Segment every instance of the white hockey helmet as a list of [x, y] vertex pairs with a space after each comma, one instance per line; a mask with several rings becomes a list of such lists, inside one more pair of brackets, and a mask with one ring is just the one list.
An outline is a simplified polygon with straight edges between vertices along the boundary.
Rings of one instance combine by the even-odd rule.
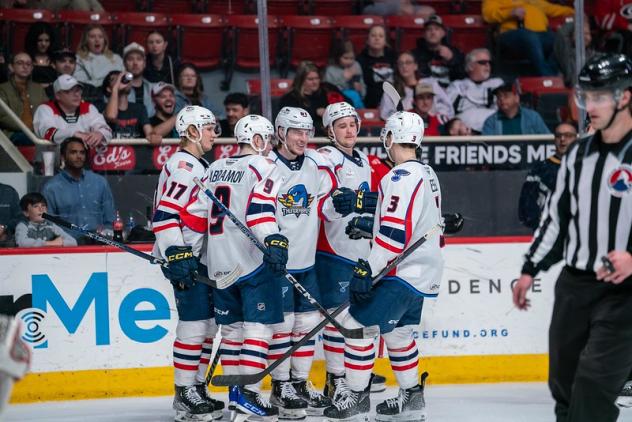
[[360, 130], [361, 120], [357, 112], [353, 106], [346, 102], [337, 102], [339, 103], [334, 103], [327, 106], [323, 115], [323, 125], [326, 129], [331, 126], [333, 127], [334, 122], [340, 118], [349, 117], [353, 117], [356, 119], [358, 131]]
[[[261, 152], [265, 150], [268, 144], [274, 137], [274, 128], [271, 122], [266, 118], [259, 115], [252, 114], [245, 116], [238, 121], [235, 126], [234, 131], [237, 143], [243, 143], [248, 144], [256, 150], [256, 151]], [[253, 141], [255, 135], [260, 135], [264, 142], [264, 147], [259, 150], [254, 146]]]
[[283, 107], [278, 114], [275, 120], [275, 128], [277, 131], [280, 129], [282, 139], [278, 139], [278, 141], [285, 142], [286, 135], [289, 128], [302, 129], [308, 130], [310, 139], [314, 136], [315, 130], [313, 120], [307, 111], [301, 108], [293, 107]]
[[380, 137], [386, 148], [386, 141], [389, 134], [392, 134], [392, 143], [413, 144], [419, 147], [423, 138], [424, 130], [424, 124], [423, 120], [418, 114], [404, 111], [400, 111], [393, 114], [387, 119], [384, 127], [381, 132]]
[[195, 126], [201, 133], [202, 126], [209, 125], [214, 125], [214, 131], [218, 137], [221, 133], [221, 126], [219, 125], [213, 113], [209, 110], [203, 107], [197, 106], [186, 106], [177, 115], [175, 127], [180, 137], [188, 137], [187, 130], [191, 125]]

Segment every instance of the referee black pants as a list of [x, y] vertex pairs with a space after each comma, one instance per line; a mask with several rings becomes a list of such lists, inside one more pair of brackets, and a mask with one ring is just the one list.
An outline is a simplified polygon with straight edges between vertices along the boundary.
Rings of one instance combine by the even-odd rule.
[[560, 275], [555, 286], [555, 301], [549, 333], [549, 387], [556, 402], [555, 411], [558, 422], [615, 422], [619, 414], [615, 401], [632, 368], [632, 279], [618, 285], [597, 281], [594, 274], [565, 267]]

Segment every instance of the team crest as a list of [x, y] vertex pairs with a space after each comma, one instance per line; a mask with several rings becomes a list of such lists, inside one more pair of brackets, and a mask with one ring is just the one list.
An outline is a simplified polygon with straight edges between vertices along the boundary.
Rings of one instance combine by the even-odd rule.
[[284, 216], [291, 215], [295, 215], [298, 219], [301, 214], [309, 215], [311, 210], [310, 206], [314, 198], [311, 194], [309, 194], [303, 184], [298, 184], [289, 189], [288, 193], [283, 194], [279, 197], [279, 201], [284, 207], [282, 210]]
[[398, 181], [403, 177], [410, 175], [410, 172], [406, 171], [408, 170], [400, 169], [396, 169], [398, 170], [394, 170], [391, 179], [393, 182], [397, 182]]
[[609, 190], [611, 194], [616, 197], [620, 198], [628, 194], [632, 191], [632, 166], [625, 164], [614, 169], [610, 174], [607, 181]]
[[338, 282], [338, 283], [340, 287], [340, 291], [341, 293], [345, 293], [348, 286], [349, 286], [350, 282], [346, 281], [344, 282]]
[[370, 190], [370, 188], [368, 182], [365, 181], [361, 183], [358, 188], [358, 191], [367, 192], [371, 191]]

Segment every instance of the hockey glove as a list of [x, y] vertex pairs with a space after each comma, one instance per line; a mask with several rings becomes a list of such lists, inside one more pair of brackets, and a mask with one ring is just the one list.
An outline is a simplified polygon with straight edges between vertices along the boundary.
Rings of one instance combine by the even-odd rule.
[[350, 239], [355, 240], [364, 238], [365, 239], [373, 239], [373, 231], [374, 217], [354, 217], [348, 223], [346, 227], [345, 232], [349, 237]]
[[374, 214], [376, 209], [378, 197], [377, 192], [355, 191], [345, 187], [342, 187], [333, 192], [332, 198], [334, 209], [340, 214], [344, 216], [354, 212], [359, 214], [366, 213]]
[[444, 234], [454, 234], [460, 232], [462, 229], [464, 224], [464, 220], [463, 216], [459, 213], [455, 213], [451, 214], [443, 214]]
[[353, 270], [353, 276], [350, 282], [350, 301], [353, 303], [360, 303], [369, 300], [372, 296], [372, 283], [371, 270], [368, 262], [362, 259], [359, 259]]
[[264, 263], [267, 265], [271, 272], [277, 275], [283, 275], [286, 270], [286, 264], [288, 260], [288, 239], [284, 236], [278, 233], [269, 235], [265, 238], [264, 243], [267, 248], [267, 250], [263, 258]]
[[165, 252], [165, 256], [168, 262], [168, 268], [161, 267], [164, 275], [174, 286], [177, 290], [186, 290], [194, 285], [198, 267], [198, 261], [194, 256], [192, 252], [192, 248], [188, 246], [169, 246]]

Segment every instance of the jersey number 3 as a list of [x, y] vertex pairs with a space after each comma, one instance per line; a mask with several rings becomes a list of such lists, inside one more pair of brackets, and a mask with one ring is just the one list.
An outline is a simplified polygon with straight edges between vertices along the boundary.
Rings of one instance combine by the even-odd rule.
[[[218, 235], [223, 233], [223, 225], [225, 216], [220, 209], [214, 202], [211, 209], [210, 221], [209, 226], [209, 235]], [[215, 190], [214, 194], [225, 207], [228, 208], [230, 207], [230, 200], [231, 192], [230, 187], [226, 186], [218, 186]]]

